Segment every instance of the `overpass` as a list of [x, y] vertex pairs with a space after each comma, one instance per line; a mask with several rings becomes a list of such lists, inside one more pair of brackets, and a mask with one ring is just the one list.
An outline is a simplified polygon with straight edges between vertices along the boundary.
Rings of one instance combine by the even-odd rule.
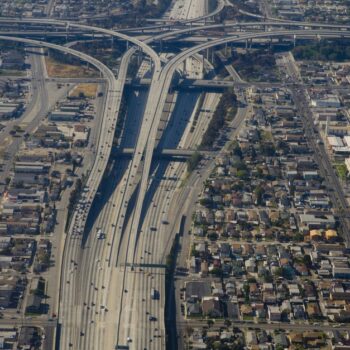
[[[121, 33], [106, 29], [92, 26], [84, 25], [72, 22], [59, 20], [53, 20], [29, 18], [8, 18], [0, 17], [0, 22], [10, 24], [29, 24], [33, 25], [62, 26], [65, 28], [65, 32], [69, 33], [70, 29], [79, 30], [88, 34], [97, 33], [117, 37], [124, 40], [128, 40], [143, 49], [146, 53], [150, 55], [153, 60], [158, 61], [153, 50], [145, 45], [153, 41], [166, 39], [168, 40], [175, 36], [195, 32], [203, 32], [203, 35], [207, 35], [206, 31], [214, 29], [219, 29], [238, 28], [238, 30], [245, 28], [260, 28], [264, 30], [270, 27], [276, 27], [299, 28], [307, 30], [312, 29], [338, 29], [345, 32], [350, 30], [350, 25], [321, 23], [301, 22], [271, 19], [265, 22], [228, 22], [217, 24], [204, 25], [195, 27], [189, 26], [179, 30], [167, 31], [151, 37], [143, 42], [139, 40]], [[186, 21], [176, 21], [186, 25]], [[148, 27], [141, 27], [142, 29], [153, 28], [152, 26]], [[122, 29], [119, 31], [123, 31], [127, 29]], [[187, 23], [191, 23], [190, 19]], [[225, 35], [224, 31], [221, 35]], [[159, 26], [154, 26], [156, 29]], [[133, 28], [135, 31], [137, 28]]]
[[138, 47], [146, 54], [151, 58], [155, 66], [155, 71], [160, 71], [161, 66], [161, 62], [159, 57], [155, 51], [146, 43], [122, 33], [113, 30], [87, 25], [67, 21], [59, 20], [49, 19], [17, 18], [0, 18], [0, 22], [5, 23], [19, 23], [38, 24], [50, 26], [59, 26], [64, 28], [68, 34], [69, 29], [72, 28], [86, 31], [92, 33], [98, 33], [107, 35], [113, 38], [118, 38], [132, 43]]
[[[194, 154], [199, 153], [206, 156], [211, 156], [215, 154], [215, 152], [205, 151], [201, 151], [190, 149], [167, 149], [157, 150], [157, 148], [154, 152], [154, 156], [157, 157], [164, 158], [187, 159], [193, 156]], [[117, 147], [113, 147], [112, 150], [111, 155], [114, 157], [130, 157], [134, 154], [135, 150], [132, 148], [128, 148], [118, 149]]]

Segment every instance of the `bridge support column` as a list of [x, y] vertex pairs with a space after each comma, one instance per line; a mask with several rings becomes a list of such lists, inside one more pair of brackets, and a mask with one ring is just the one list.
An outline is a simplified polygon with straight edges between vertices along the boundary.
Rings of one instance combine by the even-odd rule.
[[160, 51], [164, 50], [163, 49], [163, 44], [161, 39], [160, 38], [159, 45], [160, 47]]
[[202, 66], [201, 64], [202, 72], [203, 77], [205, 72], [204, 65], [205, 65], [204, 54], [202, 56]]
[[137, 63], [139, 67], [141, 63], [141, 55], [139, 49], [137, 52]]
[[129, 47], [129, 41], [126, 41], [126, 48], [128, 51]]
[[245, 48], [247, 51], [248, 47], [248, 39], [246, 39], [245, 42]]
[[68, 31], [69, 27], [68, 23], [65, 27], [65, 30], [66, 34], [65, 36], [66, 40], [66, 44], [68, 41]]
[[295, 48], [296, 44], [296, 36], [294, 33], [293, 38], [293, 45]]
[[209, 60], [209, 49], [206, 49], [206, 59]]
[[211, 51], [211, 61], [213, 64], [214, 60], [214, 48], [212, 48]]
[[111, 36], [111, 48], [113, 51], [114, 45], [114, 36]]

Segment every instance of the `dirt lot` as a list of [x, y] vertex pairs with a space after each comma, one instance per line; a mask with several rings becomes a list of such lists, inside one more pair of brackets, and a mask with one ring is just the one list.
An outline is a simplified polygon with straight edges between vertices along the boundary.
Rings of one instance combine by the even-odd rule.
[[86, 66], [80, 65], [76, 65], [64, 64], [57, 61], [49, 57], [45, 57], [46, 66], [47, 70], [48, 76], [52, 77], [67, 78], [73, 78], [94, 77], [98, 77], [97, 71], [91, 68], [86, 68]]

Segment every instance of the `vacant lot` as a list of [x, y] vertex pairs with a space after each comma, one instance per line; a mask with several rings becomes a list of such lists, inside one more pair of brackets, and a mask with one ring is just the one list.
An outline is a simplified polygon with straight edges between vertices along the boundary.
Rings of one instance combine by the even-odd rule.
[[98, 74], [95, 69], [89, 68], [85, 66], [81, 65], [74, 65], [61, 63], [54, 59], [50, 57], [45, 57], [47, 72], [50, 77], [71, 78], [95, 77], [98, 77]]

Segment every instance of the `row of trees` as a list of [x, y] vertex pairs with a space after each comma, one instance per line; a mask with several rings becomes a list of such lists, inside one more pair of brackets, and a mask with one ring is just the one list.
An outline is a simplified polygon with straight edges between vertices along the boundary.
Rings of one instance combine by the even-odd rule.
[[74, 210], [76, 204], [79, 199], [82, 189], [82, 180], [79, 178], [77, 178], [74, 189], [71, 191], [68, 205], [67, 209], [68, 215], [66, 222], [66, 230], [68, 227], [70, 222], [71, 216]]
[[203, 136], [202, 142], [200, 147], [205, 149], [206, 148], [210, 148], [213, 144], [215, 140], [218, 136], [220, 130], [224, 127], [226, 122], [228, 118], [232, 118], [235, 114], [237, 106], [237, 98], [233, 91], [230, 90], [225, 92], [222, 96], [215, 112], [209, 124], [208, 128]]

